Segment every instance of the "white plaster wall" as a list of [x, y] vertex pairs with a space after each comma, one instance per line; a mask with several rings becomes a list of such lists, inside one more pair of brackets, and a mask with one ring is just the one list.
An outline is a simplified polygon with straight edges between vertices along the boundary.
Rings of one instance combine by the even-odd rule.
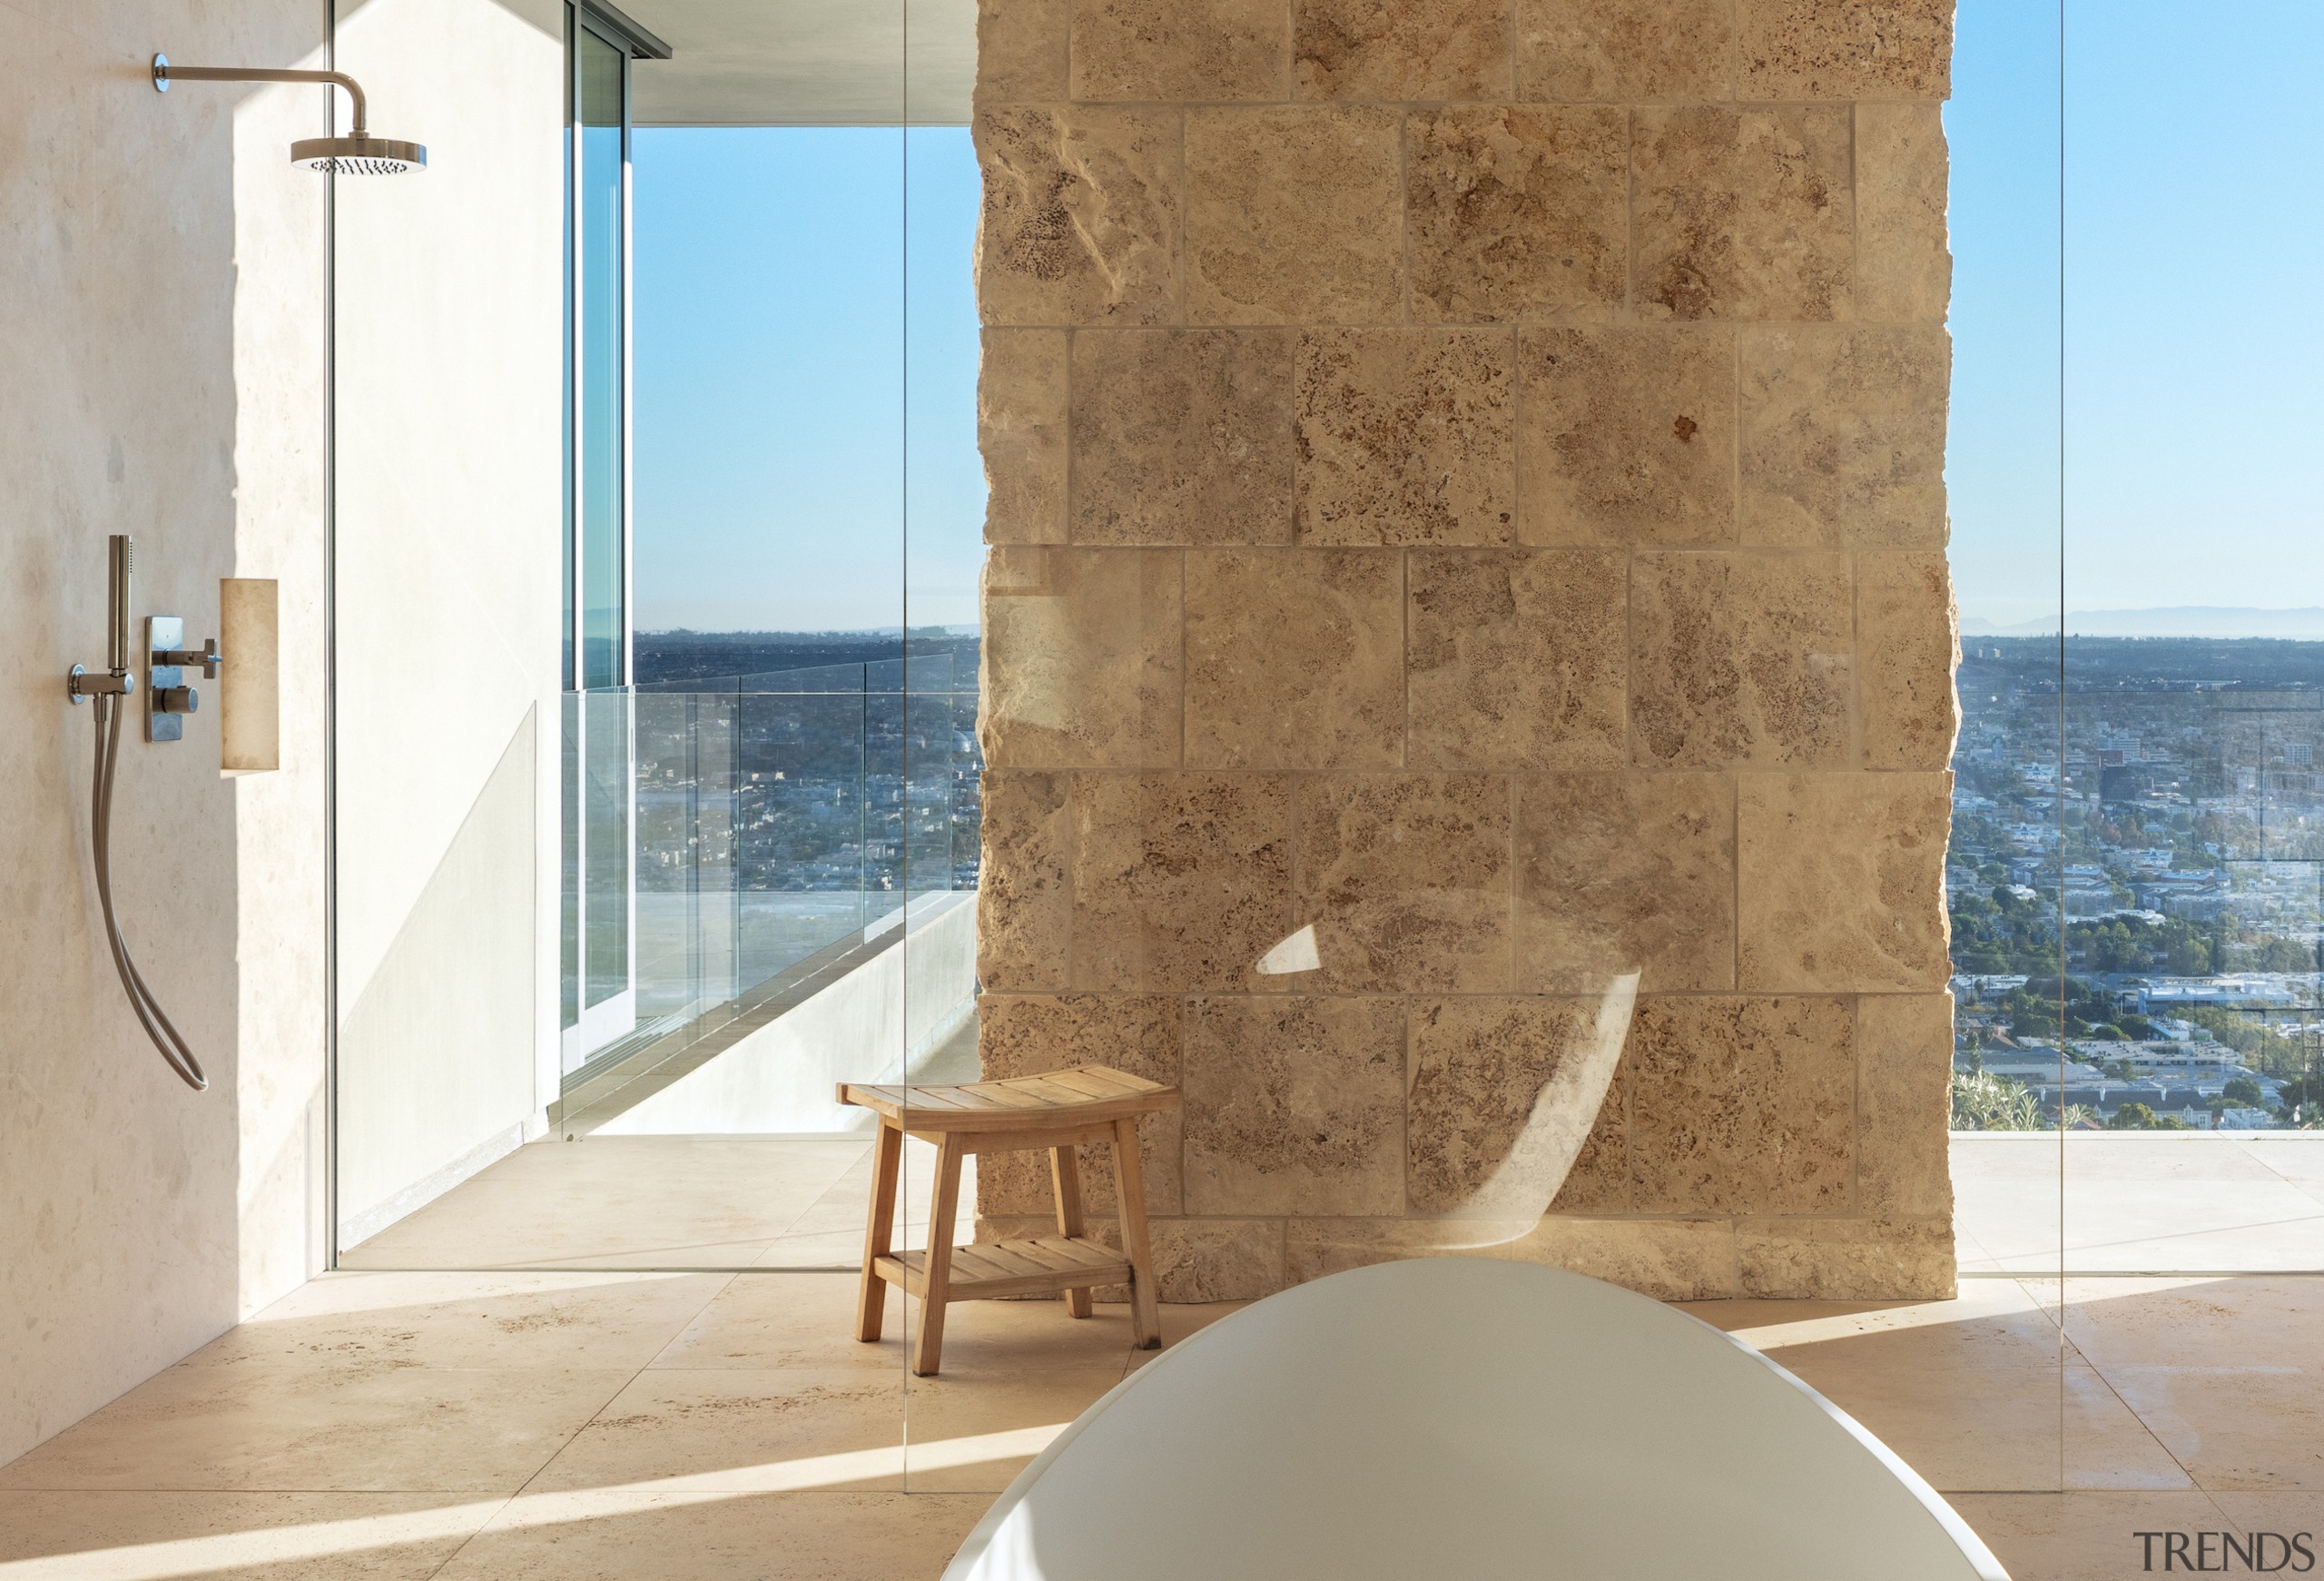
[[900, 947], [889, 949], [594, 1132], [600, 1135], [783, 1133], [869, 1130], [873, 1121], [868, 1111], [837, 1103], [833, 1091], [840, 1081], [888, 1082], [935, 1048], [974, 1011], [976, 913], [972, 896], [962, 895], [911, 931]]
[[340, 183], [337, 212], [340, 1108], [342, 1226], [517, 1125], [536, 1134], [555, 1084], [555, 813], [560, 605], [564, 8], [551, 0], [339, 0], [338, 62], [365, 84], [374, 132], [426, 143], [429, 168], [417, 176]]
[[144, 76], [150, 54], [289, 67], [321, 64], [324, 18], [313, 0], [10, 0], [9, 51], [0, 64], [0, 621], [16, 665], [0, 704], [0, 1462], [9, 1459], [272, 1299], [315, 1268], [322, 1053], [320, 717], [312, 669], [285, 677], [284, 768], [270, 776], [221, 776], [214, 711], [192, 717], [184, 743], [154, 747], [126, 729], [116, 818], [117, 900], [147, 976], [210, 1070], [211, 1091], [193, 1094], [167, 1072], [130, 1014], [102, 939], [86, 831], [90, 713], [65, 704], [61, 676], [72, 662], [103, 664], [106, 534], [138, 537], [138, 611], [182, 614], [195, 640], [216, 630], [218, 578], [237, 574], [281, 579], [286, 651], [313, 658], [320, 637], [323, 183], [287, 163], [287, 143], [325, 124], [320, 90], [202, 84], [155, 94]]

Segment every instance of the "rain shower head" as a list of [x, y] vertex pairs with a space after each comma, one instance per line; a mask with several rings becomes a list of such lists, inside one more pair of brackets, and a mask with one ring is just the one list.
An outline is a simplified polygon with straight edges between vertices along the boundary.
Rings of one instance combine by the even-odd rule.
[[353, 78], [339, 72], [282, 69], [172, 66], [165, 55], [157, 54], [153, 60], [152, 79], [157, 91], [166, 94], [172, 80], [328, 84], [339, 86], [350, 93], [353, 121], [348, 136], [299, 140], [292, 144], [291, 163], [325, 173], [357, 175], [399, 174], [426, 168], [426, 147], [415, 143], [370, 136], [367, 132], [365, 94]]
[[426, 168], [426, 149], [419, 143], [358, 134], [343, 137], [310, 139], [293, 142], [290, 156], [292, 163], [321, 173], [353, 175], [397, 174]]

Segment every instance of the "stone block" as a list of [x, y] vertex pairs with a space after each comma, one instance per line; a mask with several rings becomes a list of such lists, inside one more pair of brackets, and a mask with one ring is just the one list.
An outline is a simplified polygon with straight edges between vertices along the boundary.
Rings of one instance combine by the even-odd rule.
[[1872, 768], [1942, 770], [1950, 765], [1958, 718], [1954, 675], [1959, 657], [1947, 558], [1941, 551], [1891, 551], [1862, 554], [1856, 559], [1858, 668], [1862, 735], [1866, 764]]
[[1515, 849], [1517, 985], [1521, 992], [1601, 994], [1621, 974], [1639, 973], [1640, 992], [1719, 992], [1734, 987], [1736, 858], [1733, 783], [1725, 776], [1686, 773], [1547, 774], [1518, 780]]
[[1623, 308], [1628, 255], [1627, 132], [1624, 111], [1612, 106], [1563, 107], [1464, 106], [1413, 111], [1407, 119], [1407, 222], [1412, 273], [1411, 316], [1422, 321], [1603, 321]]
[[980, 107], [1010, 102], [1060, 101], [1068, 97], [1068, 0], [980, 0], [977, 9], [976, 103]]
[[1691, 545], [1731, 543], [1735, 535], [1736, 353], [1733, 330], [1721, 326], [1531, 328], [1521, 333], [1518, 353], [1523, 410], [1518, 438], [1521, 541], [1540, 544]]
[[1301, 779], [1296, 796], [1297, 852], [1294, 868], [1292, 922], [1313, 926], [1322, 970], [1298, 985], [1334, 993], [1441, 991], [1490, 993], [1506, 991], [1510, 981], [1510, 786], [1498, 775], [1321, 775]]
[[1286, 1282], [1296, 1284], [1359, 1268], [1413, 1259], [1453, 1256], [1505, 1258], [1507, 1246], [1531, 1227], [1516, 1221], [1340, 1217], [1290, 1220], [1286, 1230]]
[[1740, 1220], [1735, 1228], [1744, 1296], [1765, 1299], [1874, 1300], [1951, 1300], [1956, 1294], [1956, 1269], [1952, 1225], [1947, 1219], [1909, 1220], [1753, 1217]]
[[1197, 323], [1362, 323], [1401, 317], [1403, 254], [1401, 177], [1396, 115], [1383, 109], [1313, 106], [1189, 110], [1186, 115], [1187, 321]]
[[1633, 762], [1653, 767], [1846, 766], [1853, 759], [1852, 725], [1854, 615], [1849, 560], [1840, 553], [1785, 555], [1657, 551], [1633, 556], [1630, 582], [1630, 676]]
[[1521, 99], [1599, 104], [1660, 100], [1726, 99], [1731, 96], [1732, 0], [1668, 0], [1643, 5], [1637, 0], [1516, 0], [1518, 95]]
[[1403, 1016], [1394, 1000], [1360, 997], [1222, 996], [1188, 1001], [1185, 1026], [1185, 1172], [1187, 1209], [1197, 1215], [1315, 1215], [1393, 1216], [1402, 1211]]
[[1954, 1049], [1954, 1005], [1950, 993], [1908, 995], [1866, 994], [1857, 999], [1857, 1205], [1862, 1213], [1882, 1219], [1950, 1219], [1954, 1207], [1949, 1169], [1950, 1082]]
[[977, 896], [977, 980], [988, 993], [1055, 992], [1066, 988], [1071, 898], [1068, 881], [1071, 845], [1068, 805], [1069, 775], [990, 768], [981, 776], [981, 882]]
[[1856, 1060], [1852, 1002], [1839, 996], [1641, 998], [1634, 1020], [1630, 1053], [1634, 1068], [1629, 1153], [1637, 1210], [1647, 1213], [1843, 1213], [1853, 1208]]
[[1193, 1304], [1260, 1299], [1286, 1287], [1284, 1226], [1281, 1220], [1262, 1219], [1169, 1219], [1154, 1220], [1148, 1227], [1161, 1301]]
[[1071, 95], [1078, 100], [1181, 101], [1280, 100], [1289, 96], [1290, 20], [1285, 0], [1070, 0]]
[[1513, 341], [1505, 331], [1382, 329], [1314, 329], [1301, 335], [1297, 351], [1295, 519], [1298, 541], [1314, 544], [1508, 544], [1514, 535], [1515, 491]]
[[1550, 1206], [1554, 1213], [1622, 1213], [1630, 1210], [1634, 1198], [1629, 1170], [1628, 1131], [1632, 1080], [1630, 1062], [1623, 1058], [1596, 1123]]
[[[1086, 1064], [1101, 1064], [1170, 1086], [1181, 1081], [1179, 1002], [1165, 996], [1077, 994], [1027, 996], [987, 993], [980, 1001], [979, 1062], [986, 1081], [1039, 1074]], [[980, 1153], [976, 1161], [978, 1213], [1041, 1216], [1040, 1235], [1056, 1233], [1049, 1152], [1041, 1151]], [[1176, 1112], [1139, 1117], [1140, 1160], [1148, 1214], [1177, 1214], [1183, 1201], [1180, 1169], [1182, 1115]], [[1110, 1146], [1088, 1143], [1076, 1150], [1085, 1207], [1095, 1218], [1112, 1219], [1118, 1201]]]
[[1045, 546], [999, 546], [990, 551], [984, 573], [980, 739], [987, 762], [995, 767], [1161, 766], [1178, 761], [1181, 707], [1180, 662], [1183, 601], [1181, 557], [1171, 550], [1088, 549]]
[[1948, 98], [1955, 0], [1737, 0], [1740, 79], [1738, 96], [1747, 99], [1811, 100]]
[[1294, 332], [1280, 331], [1158, 330], [1085, 331], [1075, 334], [1071, 356], [1071, 531], [1075, 542], [1091, 544], [1201, 544], [1289, 542], [1294, 472]]
[[[1595, 999], [1525, 995], [1423, 1000], [1409, 1006], [1404, 1187], [1408, 1212], [1531, 1225], [1572, 1184], [1571, 1201], [1619, 1209], [1627, 1202], [1628, 1072], [1618, 1066], [1599, 1106], [1587, 1113], [1554, 1112], [1553, 1082], [1562, 1073], [1571, 1087], [1577, 1063], [1588, 1061], [1600, 1033], [1601, 1003]], [[1571, 1157], [1573, 1172], [1556, 1170]], [[1582, 1153], [1595, 1152], [1583, 1170]]]
[[1746, 775], [1738, 785], [1739, 982], [1745, 991], [1867, 993], [1941, 991], [1949, 976], [1949, 932], [1942, 889], [1945, 849], [1949, 830], [1951, 775], [1945, 773]]
[[978, 389], [979, 442], [989, 488], [984, 529], [987, 543], [1065, 543], [1068, 539], [1068, 336], [1064, 331], [1039, 329], [983, 331]]
[[1741, 1293], [1734, 1225], [1731, 1220], [1577, 1217], [1552, 1213], [1506, 1250], [1512, 1260], [1541, 1263], [1604, 1280], [1664, 1300], [1726, 1299]]
[[1091, 774], [1077, 777], [1072, 799], [1072, 983], [1089, 990], [1248, 991], [1286, 986], [1283, 979], [1261, 977], [1253, 971], [1260, 956], [1292, 930], [1292, 794], [1280, 776], [1190, 774], [1143, 776]]
[[1402, 556], [1385, 548], [1191, 550], [1186, 557], [1187, 592], [1185, 649], [1189, 677], [1185, 722], [1187, 763], [1190, 766], [1323, 769], [1396, 767], [1402, 760], [1404, 722]]
[[1866, 103], [1856, 105], [1857, 248], [1856, 305], [1859, 316], [1867, 320], [1934, 324], [1945, 322], [1950, 300], [1951, 260], [1947, 243], [1948, 156], [1940, 108], [1936, 104]]
[[1945, 450], [1950, 371], [1950, 338], [1941, 326], [1815, 326], [1746, 328], [1740, 335], [1740, 534], [1744, 542], [1796, 547], [1942, 548], [1945, 540]]
[[1642, 319], [1776, 321], [1843, 320], [1853, 315], [1854, 205], [1851, 186], [1852, 120], [1847, 106], [1807, 104], [1744, 108], [1719, 105], [1643, 106], [1633, 112], [1634, 311]]
[[1524, 769], [1615, 767], [1625, 762], [1627, 565], [1619, 550], [1576, 548], [1503, 551], [1416, 550], [1407, 556], [1410, 737], [1409, 761], [1427, 768]]
[[1147, 109], [1067, 106], [1017, 106], [981, 111], [973, 121], [984, 189], [976, 256], [980, 312], [988, 326], [1162, 321], [1177, 317], [1180, 290], [1181, 144], [1177, 113]]
[[1399, 102], [1507, 99], [1512, 84], [1509, 0], [1294, 0], [1293, 28], [1296, 94], [1303, 98]]

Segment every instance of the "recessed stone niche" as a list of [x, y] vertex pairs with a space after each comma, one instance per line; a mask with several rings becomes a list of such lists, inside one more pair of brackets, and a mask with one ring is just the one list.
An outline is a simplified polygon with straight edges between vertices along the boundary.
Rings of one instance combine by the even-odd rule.
[[[991, 491], [985, 597], [982, 1063], [994, 1077], [1103, 1062], [1181, 1086], [1184, 1112], [1144, 1122], [1145, 1172], [1166, 1300], [1236, 1299], [1384, 1258], [1459, 1253], [1552, 1261], [1664, 1296], [1934, 1296], [1955, 1278], [1945, 1132], [1952, 1025], [1942, 880], [1955, 706], [1943, 463], [1949, 366], [1945, 139], [1951, 5], [1923, 0], [982, 0], [976, 139], [982, 166], [980, 429]], [[979, 1181], [982, 1233], [1021, 1234], [1049, 1221], [1046, 1171], [994, 1167]], [[1312, 928], [1312, 970], [1260, 971], [1271, 946]], [[1533, 1178], [1552, 1132], [1574, 1159], [1561, 1182]], [[1590, 1112], [1565, 1112], [1588, 1071], [1604, 1083]], [[1095, 1156], [1084, 1170], [1100, 1203], [1114, 1187]]]

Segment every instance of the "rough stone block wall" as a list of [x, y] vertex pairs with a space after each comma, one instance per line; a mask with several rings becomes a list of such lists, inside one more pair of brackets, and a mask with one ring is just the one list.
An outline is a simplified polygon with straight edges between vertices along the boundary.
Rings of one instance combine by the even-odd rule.
[[[1236, 1299], [1382, 1257], [1457, 1251], [1554, 1261], [1661, 1295], [1896, 1296], [1948, 1292], [1954, 1277], [1945, 1128], [1952, 1026], [1942, 881], [1955, 713], [1943, 457], [1948, 381], [1945, 139], [1951, 0], [983, 0], [976, 136], [983, 173], [981, 432], [991, 487], [985, 608], [982, 1066], [993, 1077], [1099, 1062], [1180, 1084], [1186, 1107], [1144, 1134], [1165, 1299]], [[1471, 1223], [1552, 1080], [1637, 975], [1613, 1085], [1557, 1199]], [[1046, 1170], [1029, 1158], [984, 1160], [978, 1204], [985, 1234], [1031, 1233], [1049, 1212]], [[1312, 925], [1319, 966], [1285, 975], [1256, 970], [1270, 946]]]

